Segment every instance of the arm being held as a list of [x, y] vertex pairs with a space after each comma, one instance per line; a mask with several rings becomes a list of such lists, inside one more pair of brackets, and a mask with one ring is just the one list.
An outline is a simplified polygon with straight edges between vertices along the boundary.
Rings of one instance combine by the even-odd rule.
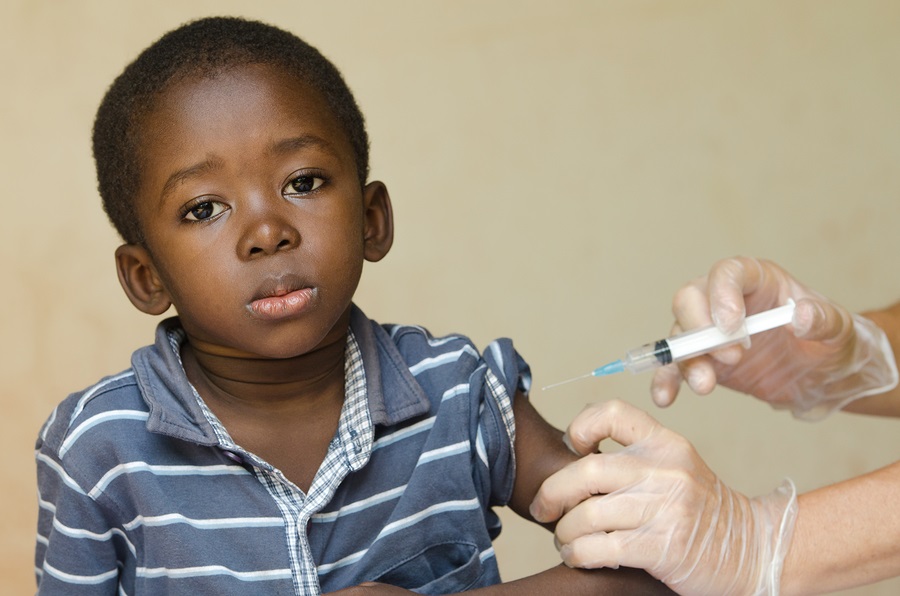
[[[517, 514], [531, 521], [539, 521], [531, 513], [530, 506], [542, 483], [551, 475], [577, 460], [578, 456], [569, 450], [563, 440], [563, 433], [546, 422], [523, 394], [519, 393], [513, 402], [516, 425], [516, 480], [510, 506]], [[582, 594], [596, 596], [603, 594], [671, 594], [670, 589], [643, 571], [632, 569], [596, 569], [587, 571], [562, 565], [512, 582], [477, 590], [473, 593], [487, 595], [491, 594], [528, 595], [564, 594], [571, 595]], [[554, 524], [543, 524], [552, 531]]]

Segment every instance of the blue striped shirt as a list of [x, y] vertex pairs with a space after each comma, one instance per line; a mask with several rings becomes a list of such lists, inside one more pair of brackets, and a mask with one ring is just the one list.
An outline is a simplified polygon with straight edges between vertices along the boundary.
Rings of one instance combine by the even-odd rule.
[[455, 592], [500, 582], [491, 542], [501, 528], [492, 507], [507, 504], [514, 480], [512, 395], [531, 386], [528, 369], [508, 340], [497, 340], [480, 354], [465, 336], [435, 338], [417, 326], [378, 326], [354, 307], [345, 363], [346, 397], [337, 431], [307, 493], [302, 492], [277, 469], [236, 445], [187, 380], [178, 355], [183, 335], [176, 318], [160, 323], [155, 344], [134, 352], [131, 368], [69, 397], [50, 415], [37, 442], [39, 505], [36, 570], [40, 594], [317, 594], [368, 581], [379, 581], [430, 594]]

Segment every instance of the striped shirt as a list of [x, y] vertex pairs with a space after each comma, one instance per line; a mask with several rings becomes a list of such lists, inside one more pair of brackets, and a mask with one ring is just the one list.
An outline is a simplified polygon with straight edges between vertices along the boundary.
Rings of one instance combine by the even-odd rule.
[[307, 493], [300, 490], [277, 469], [236, 444], [186, 379], [178, 354], [184, 334], [175, 318], [160, 323], [155, 344], [134, 353], [131, 368], [69, 397], [50, 415], [37, 440], [39, 507], [36, 565], [39, 594], [318, 594], [369, 581], [381, 581], [428, 594], [455, 592], [500, 582], [491, 542], [501, 528], [492, 507], [507, 504], [514, 480], [512, 395], [530, 388], [530, 372], [507, 339], [496, 340], [481, 355], [465, 336], [433, 337], [421, 327], [375, 324], [354, 306], [345, 359], [346, 396], [337, 431]]

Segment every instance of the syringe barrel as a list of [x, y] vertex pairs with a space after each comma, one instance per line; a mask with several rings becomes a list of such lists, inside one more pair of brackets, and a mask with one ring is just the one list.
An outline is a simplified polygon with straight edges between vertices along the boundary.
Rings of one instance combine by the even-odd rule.
[[646, 344], [628, 351], [623, 359], [626, 369], [635, 374], [663, 366], [672, 362], [672, 354], [667, 340], [663, 339], [650, 343]]
[[704, 328], [690, 331], [669, 338], [646, 344], [628, 351], [623, 359], [626, 369], [635, 374], [693, 357], [708, 352], [712, 349], [716, 349], [744, 341], [749, 337], [745, 326], [732, 334], [725, 334], [714, 326]]
[[733, 333], [729, 334], [724, 333], [715, 326], [711, 326], [686, 332], [667, 339], [672, 357], [672, 361], [677, 362], [683, 360], [737, 343], [745, 342], [749, 345], [749, 336], [746, 324]]

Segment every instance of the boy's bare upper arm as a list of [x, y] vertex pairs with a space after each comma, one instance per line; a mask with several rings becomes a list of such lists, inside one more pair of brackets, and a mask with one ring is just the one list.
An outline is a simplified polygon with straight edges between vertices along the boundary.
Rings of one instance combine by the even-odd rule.
[[514, 398], [513, 405], [516, 427], [515, 455], [516, 459], [516, 475], [513, 493], [509, 506], [519, 515], [531, 521], [529, 507], [540, 486], [546, 478], [567, 464], [577, 459], [577, 455], [571, 452], [562, 441], [563, 432], [550, 425], [535, 409], [526, 396], [519, 391]]

